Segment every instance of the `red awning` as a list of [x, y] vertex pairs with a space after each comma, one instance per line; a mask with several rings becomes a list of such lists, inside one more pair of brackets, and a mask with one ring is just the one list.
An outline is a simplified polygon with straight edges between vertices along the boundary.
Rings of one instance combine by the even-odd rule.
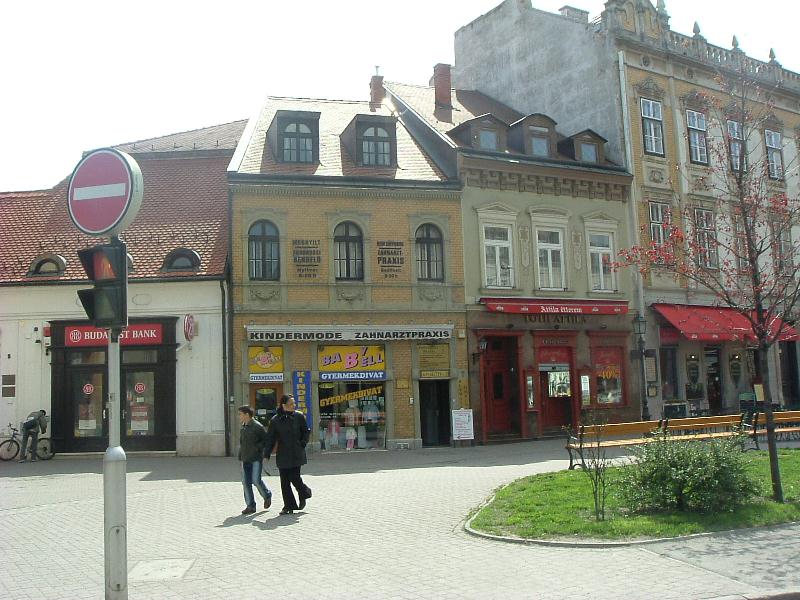
[[[706, 342], [739, 341], [756, 341], [750, 323], [746, 317], [733, 309], [722, 307], [699, 306], [668, 304], [653, 304], [652, 307], [683, 335], [686, 339]], [[794, 341], [800, 339], [795, 329], [776, 318], [772, 331], [776, 331], [783, 323], [783, 328], [780, 335], [779, 341]]]
[[554, 300], [530, 298], [481, 298], [480, 303], [484, 304], [490, 312], [496, 312], [516, 314], [551, 314], [564, 315], [568, 314], [597, 315], [622, 315], [628, 312], [628, 301], [594, 300]]

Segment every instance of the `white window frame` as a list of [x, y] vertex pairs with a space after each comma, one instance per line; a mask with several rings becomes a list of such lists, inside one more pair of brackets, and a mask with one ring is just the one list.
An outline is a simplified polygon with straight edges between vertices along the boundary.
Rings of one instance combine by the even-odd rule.
[[[492, 221], [485, 221], [481, 223], [481, 252], [483, 271], [483, 281], [486, 289], [513, 289], [515, 281], [514, 256], [513, 246], [514, 244], [514, 224]], [[486, 254], [486, 248], [490, 246], [495, 248], [495, 266], [498, 274], [497, 283], [490, 283], [488, 277], [488, 268]], [[486, 228], [495, 228], [508, 230], [508, 241], [494, 240], [486, 240]], [[509, 260], [509, 264], [505, 267], [500, 263], [499, 252], [499, 248], [508, 248]], [[508, 285], [501, 284], [502, 279], [500, 276], [500, 270], [508, 270]]]
[[664, 202], [650, 201], [648, 204], [649, 215], [650, 233], [651, 240], [655, 246], [662, 246], [666, 240], [665, 225], [671, 225], [670, 205]]
[[[537, 289], [544, 290], [563, 290], [567, 288], [567, 279], [566, 275], [567, 265], [565, 246], [565, 238], [566, 232], [563, 227], [542, 224], [534, 226], [534, 236], [537, 278]], [[560, 252], [561, 274], [560, 281], [555, 281], [553, 275], [552, 258], [555, 251]], [[539, 238], [539, 232], [554, 232], [558, 234], [559, 238], [558, 244], [546, 243], [540, 243]], [[547, 274], [550, 286], [543, 285], [544, 273], [542, 272], [539, 253], [546, 250], [547, 254], [548, 269]]]
[[686, 109], [686, 115], [690, 156], [690, 162], [697, 164], [708, 165], [707, 134], [707, 130], [706, 115], [702, 112]]
[[695, 241], [698, 247], [706, 251], [706, 260], [701, 261], [702, 255], [698, 254], [698, 258], [701, 266], [710, 269], [719, 269], [719, 263], [718, 249], [716, 241], [715, 220], [713, 210], [696, 207], [694, 210], [694, 215]]
[[[618, 224], [612, 221], [596, 219], [594, 220], [587, 220], [585, 225], [586, 245], [588, 290], [593, 293], [614, 293], [618, 292], [618, 284], [617, 275], [612, 269], [610, 272], [610, 285], [598, 288], [594, 288], [592, 268], [592, 258], [594, 254], [598, 254], [608, 255], [609, 261], [613, 261], [615, 256], [618, 232]], [[607, 250], [601, 252], [593, 251], [591, 240], [591, 235], [603, 235], [608, 236], [609, 242], [609, 246]], [[604, 279], [601, 268], [601, 280]], [[602, 266], [602, 257], [599, 264]]]
[[745, 145], [742, 122], [728, 119], [726, 123], [728, 138], [728, 147], [730, 158], [730, 164], [733, 171], [738, 172], [747, 168], [746, 163]]
[[783, 180], [783, 174], [782, 136], [783, 133], [768, 129], [764, 129], [764, 136], [768, 165], [768, 170], [769, 178], [775, 180]]
[[642, 97], [640, 100], [644, 153], [659, 156], [665, 156], [664, 147], [663, 124], [663, 116], [662, 105], [660, 101], [648, 99]]

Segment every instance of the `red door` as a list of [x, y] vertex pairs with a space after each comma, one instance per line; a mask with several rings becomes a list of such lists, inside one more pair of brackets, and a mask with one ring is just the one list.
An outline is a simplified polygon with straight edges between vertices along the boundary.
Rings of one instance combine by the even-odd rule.
[[484, 379], [486, 390], [488, 423], [487, 428], [489, 433], [511, 433], [512, 425], [510, 410], [511, 374], [507, 361], [487, 361], [485, 367], [485, 375]]
[[564, 426], [572, 424], [572, 398], [573, 388], [570, 371], [566, 367], [561, 370], [548, 371], [540, 373], [540, 385], [543, 409], [542, 414], [542, 429], [551, 431], [560, 430]]

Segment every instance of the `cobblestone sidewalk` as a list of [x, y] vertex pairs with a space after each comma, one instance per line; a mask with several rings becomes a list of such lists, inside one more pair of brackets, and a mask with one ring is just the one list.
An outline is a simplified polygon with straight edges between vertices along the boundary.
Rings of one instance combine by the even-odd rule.
[[[266, 479], [277, 495], [272, 509], [246, 517], [238, 515], [243, 505], [236, 461], [217, 458], [129, 458], [128, 467], [129, 590], [131, 599], [368, 598], [429, 599], [513, 598], [570, 599], [671, 599], [754, 598], [799, 587], [800, 525], [733, 533], [644, 546], [607, 549], [554, 548], [511, 544], [476, 538], [463, 532], [463, 518], [499, 485], [528, 474], [566, 468], [561, 440], [489, 447], [319, 455], [312, 456], [304, 477], [315, 493], [304, 513], [281, 517], [277, 476]], [[98, 460], [65, 459], [35, 464], [0, 464], [0, 538], [4, 555], [0, 565], [0, 598], [66, 600], [103, 597], [102, 492], [101, 464]]]

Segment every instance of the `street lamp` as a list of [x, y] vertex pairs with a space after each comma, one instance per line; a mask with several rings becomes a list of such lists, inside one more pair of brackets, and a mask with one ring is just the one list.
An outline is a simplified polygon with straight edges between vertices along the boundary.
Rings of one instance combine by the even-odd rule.
[[640, 363], [641, 368], [640, 379], [641, 409], [641, 417], [643, 421], [650, 421], [650, 416], [647, 401], [645, 362], [645, 338], [647, 323], [645, 317], [637, 311], [633, 321], [633, 329], [638, 338], [638, 344]]

